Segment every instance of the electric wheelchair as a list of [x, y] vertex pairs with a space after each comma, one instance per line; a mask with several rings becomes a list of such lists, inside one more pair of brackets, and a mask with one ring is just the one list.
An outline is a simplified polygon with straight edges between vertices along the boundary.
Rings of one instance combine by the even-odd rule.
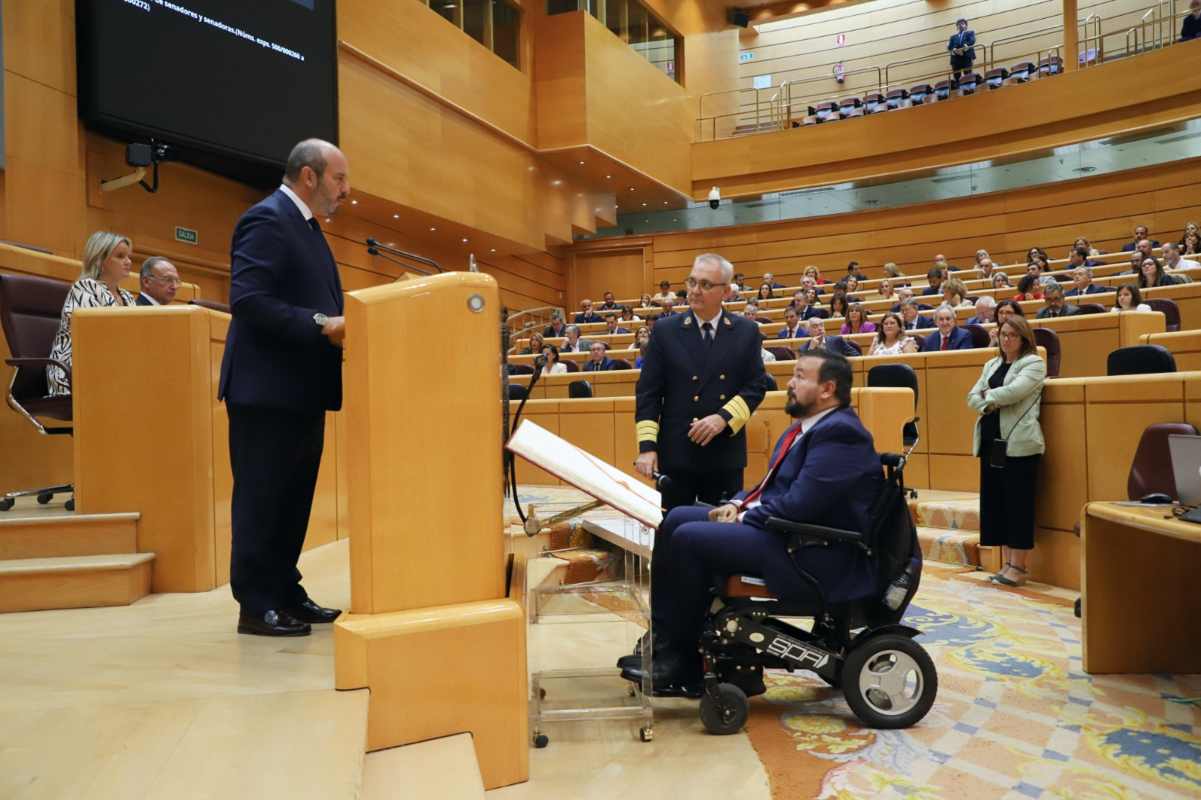
[[[806, 600], [788, 601], [773, 597], [759, 579], [730, 575], [718, 589], [699, 643], [705, 678], [699, 713], [705, 729], [711, 734], [732, 734], [742, 729], [748, 716], [748, 696], [765, 692], [762, 676], [764, 668], [811, 671], [833, 688], [840, 688], [855, 715], [870, 728], [906, 728], [920, 721], [929, 711], [937, 693], [937, 672], [929, 654], [913, 638], [921, 632], [899, 623], [920, 582], [922, 557], [905, 498], [903, 471], [907, 455], [882, 454], [885, 482], [871, 510], [871, 529], [864, 534], [770, 518], [766, 527], [790, 538], [788, 549], [795, 565], [798, 549], [846, 542], [865, 550], [872, 562], [878, 592], [842, 605], [826, 603], [821, 585], [799, 565], [797, 569], [814, 591]], [[811, 631], [783, 620], [796, 617], [813, 618]]]

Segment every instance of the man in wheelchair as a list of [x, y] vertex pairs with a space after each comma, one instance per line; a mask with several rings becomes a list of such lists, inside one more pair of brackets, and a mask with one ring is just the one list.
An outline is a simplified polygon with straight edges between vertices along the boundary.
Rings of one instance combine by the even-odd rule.
[[[746, 715], [746, 696], [764, 692], [763, 666], [811, 670], [836, 687], [849, 667], [857, 670], [848, 699], [857, 715], [876, 727], [904, 727], [921, 719], [933, 701], [937, 678], [927, 653], [910, 638], [918, 632], [897, 625], [920, 577], [920, 554], [904, 502], [899, 456], [886, 457], [887, 480], [871, 436], [850, 406], [852, 370], [845, 356], [818, 349], [799, 356], [789, 385], [786, 412], [797, 421], [777, 441], [767, 474], [757, 486], [718, 508], [691, 506], [672, 509], [657, 532], [656, 559], [665, 554], [670, 568], [652, 577], [652, 686], [656, 696], [702, 697], [702, 718], [710, 732], [727, 733], [740, 729]], [[637, 653], [618, 661], [625, 679], [643, 682], [642, 659]], [[789, 625], [776, 616], [814, 617], [812, 632]], [[767, 587], [747, 586], [731, 575], [763, 579]], [[850, 630], [868, 627], [852, 640]], [[714, 600], [715, 577], [721, 599]], [[865, 654], [872, 663], [857, 664]]]

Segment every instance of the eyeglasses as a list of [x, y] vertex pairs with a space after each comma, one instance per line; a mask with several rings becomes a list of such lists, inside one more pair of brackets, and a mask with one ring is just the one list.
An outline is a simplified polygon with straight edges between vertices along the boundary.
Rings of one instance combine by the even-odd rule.
[[702, 291], [709, 291], [718, 286], [728, 286], [729, 284], [725, 282], [719, 283], [712, 282], [706, 279], [698, 280], [689, 276], [685, 281], [686, 287], [691, 290], [699, 286]]
[[168, 285], [178, 287], [183, 283], [180, 278], [157, 276], [150, 276], [155, 279]]

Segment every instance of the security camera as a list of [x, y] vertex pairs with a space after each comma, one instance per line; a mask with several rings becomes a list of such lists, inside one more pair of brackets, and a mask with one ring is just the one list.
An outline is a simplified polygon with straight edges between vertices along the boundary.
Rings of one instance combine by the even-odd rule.
[[720, 204], [721, 196], [719, 188], [717, 186], [713, 186], [708, 195], [708, 200], [710, 208], [714, 210], [718, 209]]

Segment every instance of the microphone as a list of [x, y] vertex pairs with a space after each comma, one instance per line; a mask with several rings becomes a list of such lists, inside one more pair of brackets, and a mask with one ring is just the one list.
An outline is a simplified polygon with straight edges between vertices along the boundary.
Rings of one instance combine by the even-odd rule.
[[656, 472], [651, 475], [656, 488], [661, 492], [671, 488], [672, 488], [673, 483], [671, 478], [667, 474]]

